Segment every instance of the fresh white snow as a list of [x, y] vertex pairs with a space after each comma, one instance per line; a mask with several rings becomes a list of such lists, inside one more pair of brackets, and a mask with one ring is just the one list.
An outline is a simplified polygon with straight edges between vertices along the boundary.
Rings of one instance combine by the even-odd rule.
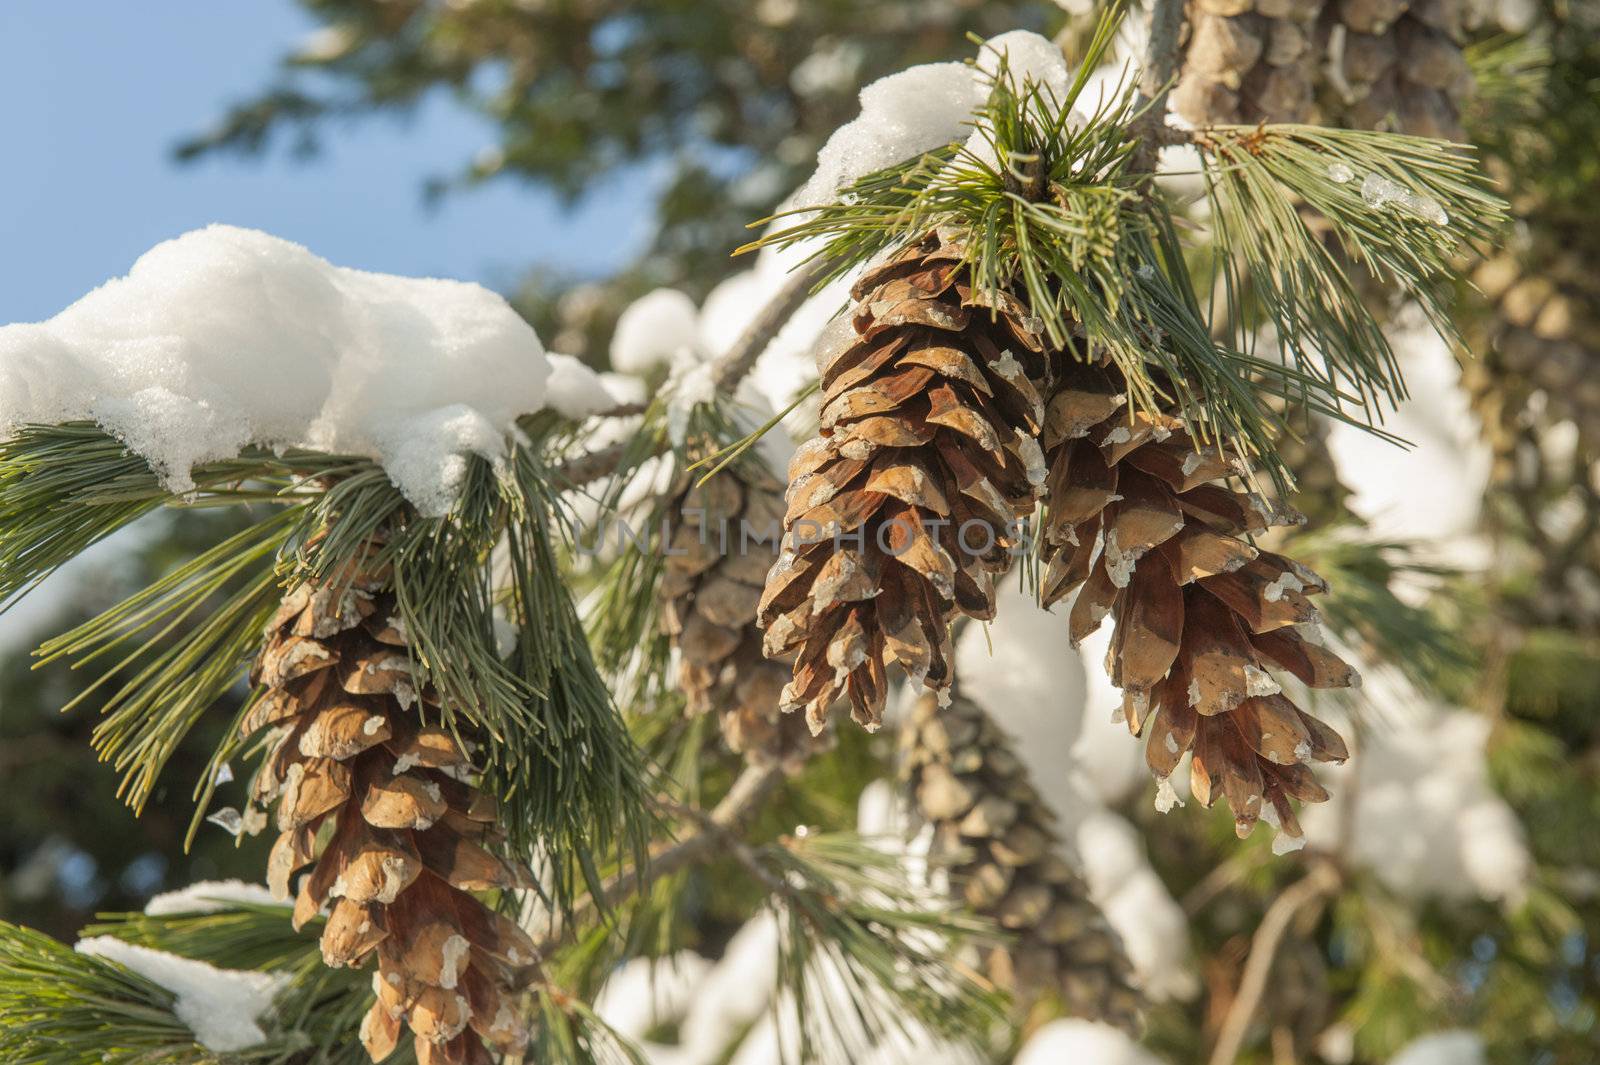
[[258, 1023], [271, 1006], [275, 995], [289, 982], [289, 974], [220, 969], [206, 963], [131, 944], [114, 937], [102, 936], [78, 941], [75, 948], [79, 953], [118, 963], [175, 994], [174, 1011], [177, 1017], [190, 1027], [199, 1042], [213, 1051], [224, 1052], [241, 1050], [263, 1042], [267, 1036]]
[[991, 39], [980, 48], [976, 64], [953, 62], [918, 65], [877, 80], [860, 91], [861, 115], [837, 129], [819, 152], [817, 170], [797, 195], [794, 207], [810, 207], [829, 202], [838, 192], [865, 175], [956, 141], [968, 141], [968, 147], [983, 155], [984, 141], [971, 126], [975, 110], [985, 102], [1001, 55], [1006, 56], [1009, 70], [1018, 84], [1029, 78], [1062, 98], [1071, 75], [1058, 45], [1031, 31], [1012, 31]]
[[1051, 1021], [1036, 1032], [1015, 1060], [1015, 1065], [1092, 1065], [1163, 1065], [1161, 1060], [1139, 1046], [1129, 1037], [1118, 1029], [1097, 1022], [1075, 1019]]
[[265, 886], [236, 879], [229, 880], [197, 882], [181, 889], [155, 895], [146, 904], [144, 914], [151, 916], [165, 916], [177, 914], [206, 914], [233, 908], [234, 904], [285, 906]]
[[1485, 756], [1490, 724], [1482, 715], [1434, 703], [1391, 668], [1367, 668], [1364, 695], [1371, 720], [1350, 763], [1324, 772], [1333, 800], [1302, 809], [1302, 820], [1308, 840], [1318, 848], [1342, 853], [1350, 863], [1367, 868], [1390, 889], [1406, 898], [1481, 899], [1515, 902], [1522, 897], [1531, 874], [1531, 861], [1522, 828], [1508, 804], [1491, 788]]
[[[136, 261], [127, 276], [109, 281], [46, 322], [0, 326], [0, 433], [22, 424], [93, 419], [151, 462], [175, 492], [189, 489], [193, 464], [235, 456], [246, 444], [302, 447], [374, 457], [419, 510], [436, 515], [449, 509], [469, 453], [499, 458], [514, 420], [549, 403], [552, 367], [536, 334], [502, 297], [476, 284], [378, 274], [334, 266], [299, 245], [253, 230], [215, 224], [158, 245]], [[560, 403], [577, 406], [595, 394], [569, 370]]]
[[617, 321], [610, 348], [611, 365], [622, 373], [643, 375], [659, 365], [671, 365], [691, 353], [696, 349], [699, 312], [691, 298], [677, 289], [658, 288], [637, 299], [627, 307]]
[[547, 384], [548, 391], [547, 406], [565, 418], [579, 420], [608, 410], [626, 401], [624, 397], [631, 391], [627, 386], [615, 387], [607, 379], [573, 356], [553, 353], [547, 356], [551, 370]]
[[1482, 1039], [1473, 1032], [1462, 1030], [1450, 1030], [1420, 1037], [1408, 1044], [1392, 1060], [1390, 1065], [1485, 1065], [1487, 1059], [1485, 1046]]

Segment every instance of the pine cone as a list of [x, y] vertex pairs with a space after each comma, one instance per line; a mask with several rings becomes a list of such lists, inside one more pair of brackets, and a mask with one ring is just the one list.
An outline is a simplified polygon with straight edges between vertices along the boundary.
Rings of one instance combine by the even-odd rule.
[[1305, 636], [1317, 614], [1307, 597], [1326, 589], [1320, 578], [1292, 560], [1251, 546], [1242, 537], [1300, 518], [1273, 510], [1260, 498], [1212, 482], [1239, 471], [1213, 447], [1196, 444], [1175, 417], [1125, 411], [1125, 389], [1112, 370], [1079, 362], [1062, 373], [1065, 384], [1050, 400], [1044, 437], [1050, 464], [1042, 553], [1047, 563], [1040, 595], [1047, 606], [1078, 590], [1069, 614], [1070, 638], [1080, 642], [1110, 616], [1116, 626], [1106, 665], [1113, 683], [1124, 689], [1125, 719], [1135, 736], [1148, 730], [1147, 763], [1164, 785], [1185, 752], [1192, 750], [1192, 791], [1204, 806], [1225, 794], [1242, 837], [1262, 815], [1264, 798], [1290, 838], [1302, 835], [1288, 800], [1323, 801], [1328, 797], [1306, 765], [1311, 761], [1342, 761], [1348, 753], [1334, 730], [1294, 706], [1267, 670], [1284, 670], [1313, 688], [1351, 686], [1359, 680], [1353, 669]]
[[1360, 128], [1397, 130], [1404, 133], [1455, 141], [1465, 139], [1460, 120], [1461, 105], [1473, 89], [1473, 79], [1461, 46], [1466, 8], [1464, 0], [1340, 0], [1326, 5], [1321, 33], [1329, 53], [1336, 98], [1332, 116], [1339, 124]]
[[1197, 0], [1192, 5], [1191, 31], [1180, 76], [1173, 94], [1173, 105], [1182, 116], [1199, 125], [1265, 122], [1301, 122], [1309, 119], [1314, 101], [1319, 54], [1314, 37], [1323, 0]]
[[934, 827], [935, 854], [952, 858], [952, 888], [963, 902], [1017, 936], [1010, 944], [988, 948], [986, 961], [992, 979], [1012, 990], [1023, 1010], [1042, 995], [1055, 992], [1070, 1015], [1106, 1022], [1131, 1031], [1138, 1029], [1142, 1000], [1131, 984], [1131, 969], [1119, 937], [1088, 898], [1086, 886], [1062, 858], [1053, 815], [1028, 780], [1026, 769], [1010, 748], [1009, 740], [975, 703], [957, 695], [944, 710], [930, 693], [916, 703], [900, 736], [902, 770], [919, 814]]
[[252, 785], [253, 799], [263, 807], [276, 800], [278, 837], [269, 857], [268, 882], [275, 894], [287, 899], [292, 878], [303, 868], [292, 917], [297, 929], [331, 905], [321, 940], [322, 957], [329, 966], [360, 966], [376, 953], [375, 1002], [361, 1026], [361, 1040], [375, 1062], [394, 1051], [403, 1021], [414, 1031], [418, 1063], [488, 1064], [489, 1049], [516, 1052], [528, 1041], [513, 1001], [534, 973], [535, 945], [516, 923], [488, 908], [469, 892], [531, 886], [529, 871], [498, 857], [488, 848], [498, 841], [496, 801], [464, 781], [471, 770], [467, 753], [449, 731], [422, 724], [419, 704], [432, 700], [414, 677], [385, 569], [363, 566], [345, 579], [293, 587], [271, 621], [251, 679], [267, 688], [241, 725], [245, 735], [272, 728], [272, 747]]
[[[1536, 222], [1531, 239], [1479, 264], [1471, 277], [1490, 304], [1472, 339], [1477, 358], [1464, 362], [1463, 378], [1494, 455], [1492, 478], [1497, 496], [1511, 503], [1523, 527], [1535, 537], [1533, 565], [1539, 569], [1538, 590], [1526, 603], [1535, 621], [1600, 630], [1600, 545], [1592, 531], [1600, 527], [1600, 484], [1593, 469], [1600, 447], [1600, 287], [1595, 270], [1600, 257], [1587, 252], [1575, 230]], [[1554, 426], [1568, 422], [1577, 432], [1570, 456], [1549, 447]], [[1552, 512], [1577, 504], [1562, 521], [1551, 522]]]
[[1043, 463], [1036, 439], [1044, 411], [1036, 384], [1047, 370], [1038, 329], [1020, 302], [1001, 293], [986, 301], [972, 290], [961, 246], [944, 233], [933, 233], [868, 270], [854, 289], [853, 342], [821, 357], [821, 434], [799, 449], [791, 465], [783, 550], [768, 577], [759, 615], [770, 657], [797, 652], [793, 679], [784, 692], [784, 709], [804, 708], [813, 731], [820, 731], [833, 700], [848, 695], [855, 720], [872, 729], [879, 725], [887, 689], [886, 660], [896, 660], [913, 679], [935, 689], [950, 684], [948, 620], [957, 612], [984, 619], [994, 615], [994, 576], [1008, 567], [1019, 517], [1030, 512], [1043, 481]]
[[784, 509], [781, 484], [752, 462], [733, 465], [705, 483], [684, 488], [671, 503], [665, 573], [660, 586], [662, 625], [680, 656], [679, 679], [691, 714], [718, 711], [723, 735], [730, 748], [754, 764], [797, 769], [817, 746], [799, 715], [779, 713], [782, 693], [791, 671], [788, 664], [766, 659], [756, 621], [757, 606], [776, 545]]

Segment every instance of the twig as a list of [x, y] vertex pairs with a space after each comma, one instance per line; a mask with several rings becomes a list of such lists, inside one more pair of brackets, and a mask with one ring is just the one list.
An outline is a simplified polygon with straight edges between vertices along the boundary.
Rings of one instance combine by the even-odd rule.
[[1137, 159], [1138, 170], [1154, 171], [1158, 150], [1164, 143], [1174, 143], [1165, 124], [1168, 93], [1178, 70], [1180, 41], [1185, 19], [1184, 0], [1154, 0], [1150, 18], [1149, 34], [1139, 89], [1142, 104], [1147, 108], [1139, 117], [1137, 130], [1140, 140]]
[[1208, 1065], [1231, 1065], [1235, 1062], [1267, 984], [1278, 948], [1293, 920], [1300, 912], [1337, 890], [1341, 878], [1333, 866], [1319, 863], [1301, 880], [1284, 890], [1268, 909], [1253, 937], [1249, 956], [1238, 990], [1224, 1020]]
[[750, 324], [731, 348], [716, 360], [712, 373], [714, 384], [719, 392], [731, 390], [750, 372], [756, 361], [792, 316], [811, 296], [815, 287], [827, 274], [831, 263], [819, 256], [795, 268], [778, 291]]
[[[830, 264], [819, 257], [797, 267], [736, 341], [713, 365], [712, 378], [716, 393], [730, 392], [749, 373], [758, 359], [793, 315], [810, 297], [815, 286], [827, 273]], [[628, 452], [630, 444], [624, 441], [598, 450], [578, 455], [557, 468], [556, 474], [572, 487], [581, 487], [615, 471]], [[609, 415], [619, 413], [621, 408], [605, 413]], [[664, 442], [656, 452], [666, 449]]]
[[[655, 849], [645, 863], [611, 878], [588, 903], [609, 911], [635, 895], [643, 892], [652, 882], [715, 854], [718, 846], [742, 831], [759, 810], [785, 775], [780, 767], [750, 767], [744, 769], [722, 800], [710, 812], [695, 815], [702, 823], [698, 831], [676, 842]], [[562, 927], [557, 913], [547, 913], [530, 932], [542, 954], [562, 937]]]

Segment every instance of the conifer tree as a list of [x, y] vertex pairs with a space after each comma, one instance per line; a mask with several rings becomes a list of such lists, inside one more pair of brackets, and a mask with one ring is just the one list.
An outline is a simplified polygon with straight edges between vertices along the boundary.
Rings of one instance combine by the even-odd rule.
[[[1394, 286], [1453, 341], [1460, 256], [1496, 235], [1505, 209], [1466, 148], [1445, 142], [1464, 103], [1452, 4], [1273, 6], [1156, 3], [1143, 79], [1094, 97], [1089, 75], [1112, 55], [1121, 6], [1098, 23], [1074, 72], [1045, 38], [1013, 33], [974, 44], [969, 65], [911, 69], [863, 95], [863, 117], [836, 135], [798, 207], [775, 218], [758, 244], [805, 260], [744, 336], [707, 366], [674, 369], [642, 403], [616, 399], [578, 363], [518, 348], [549, 377], [549, 395], [492, 419], [405, 359], [366, 383], [380, 405], [397, 394], [419, 434], [343, 436], [336, 416], [305, 435], [248, 425], [236, 446], [183, 449], [112, 403], [80, 403], [30, 377], [48, 340], [93, 360], [96, 334], [62, 321], [0, 333], [0, 385], [34, 386], [0, 405], [0, 603], [13, 601], [85, 549], [157, 509], [224, 508], [244, 516], [237, 531], [43, 650], [49, 657], [136, 671], [101, 691], [97, 748], [123, 771], [131, 804], [147, 799], [176, 747], [242, 683], [250, 689], [196, 788], [198, 828], [232, 759], [258, 764], [235, 827], [246, 836], [276, 822], [265, 899], [245, 893], [105, 920], [76, 953], [24, 929], [0, 924], [0, 1057], [45, 1062], [644, 1061], [642, 1042], [603, 1021], [597, 995], [608, 974], [709, 932], [717, 906], [772, 922], [777, 1038], [797, 1060], [833, 1062], [936, 1038], [998, 1061], [1054, 1013], [1138, 1030], [1142, 998], [1129, 953], [1068, 861], [1037, 781], [955, 672], [956, 630], [997, 618], [997, 581], [1020, 578], [1076, 643], [1113, 621], [1106, 671], [1166, 800], [1182, 756], [1200, 806], [1224, 796], [1240, 837], [1264, 818], [1291, 847], [1304, 839], [1299, 802], [1343, 797], [1310, 766], [1361, 756], [1284, 689], [1347, 688], [1382, 646], [1427, 674], [1437, 623], [1394, 596], [1391, 553], [1272, 529], [1295, 521], [1289, 427], [1310, 417], [1367, 429], [1405, 393], [1400, 361], [1354, 269]], [[851, 296], [817, 346], [817, 424], [784, 471], [760, 447], [781, 420], [749, 413], [739, 381], [809, 294], [835, 281]], [[925, 858], [857, 834], [830, 804], [885, 767], [844, 717], [899, 731], [906, 806], [935, 838]], [[1333, 107], [1312, 59], [1333, 34], [1397, 59], [1361, 82], [1368, 111], [1413, 80], [1429, 92], [1353, 129], [1270, 123]], [[1326, 1024], [1320, 945], [1296, 930], [1268, 1011], [1283, 1030]], [[1340, 893], [1352, 874], [1320, 854], [1259, 917], [1276, 936]], [[1275, 951], [1263, 952], [1213, 1040], [1216, 1061], [1241, 1060]], [[1207, 210], [1198, 225], [1157, 175], [1162, 147], [1192, 148]], [[617, 514], [647, 515], [659, 538], [593, 557], [583, 535]], [[516, 331], [450, 306], [434, 357]], [[778, 556], [729, 547], [726, 527], [781, 527]], [[1189, 821], [1167, 832], [1229, 867], [1240, 855]], [[381, 40], [425, 12], [376, 13], [357, 3], [363, 34]], [[1177, 1013], [1148, 1007], [1149, 1043], [1171, 1049]], [[196, 1020], [207, 1007], [232, 1010], [223, 1035]], [[1172, 83], [1191, 130], [1164, 121]], [[1320, 592], [1338, 651], [1316, 639]]]

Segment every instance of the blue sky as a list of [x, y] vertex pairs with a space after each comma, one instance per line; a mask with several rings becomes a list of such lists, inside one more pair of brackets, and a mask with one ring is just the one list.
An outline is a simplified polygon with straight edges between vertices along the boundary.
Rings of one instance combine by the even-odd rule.
[[489, 124], [440, 95], [407, 120], [385, 118], [331, 130], [322, 154], [306, 163], [279, 151], [260, 161], [219, 157], [184, 166], [171, 161], [171, 144], [216, 119], [225, 105], [266, 84], [280, 56], [315, 26], [292, 0], [161, 0], [155, 3], [4, 0], [0, 4], [0, 323], [45, 319], [106, 279], [124, 273], [143, 249], [192, 228], [218, 221], [257, 227], [305, 244], [334, 263], [395, 273], [465, 278], [506, 290], [529, 264], [544, 263], [579, 273], [605, 272], [649, 237], [647, 205], [611, 196], [599, 207], [567, 215], [550, 197], [516, 182], [498, 182], [448, 198], [434, 210], [423, 205], [420, 188], [425, 178], [451, 174], [494, 139]]

